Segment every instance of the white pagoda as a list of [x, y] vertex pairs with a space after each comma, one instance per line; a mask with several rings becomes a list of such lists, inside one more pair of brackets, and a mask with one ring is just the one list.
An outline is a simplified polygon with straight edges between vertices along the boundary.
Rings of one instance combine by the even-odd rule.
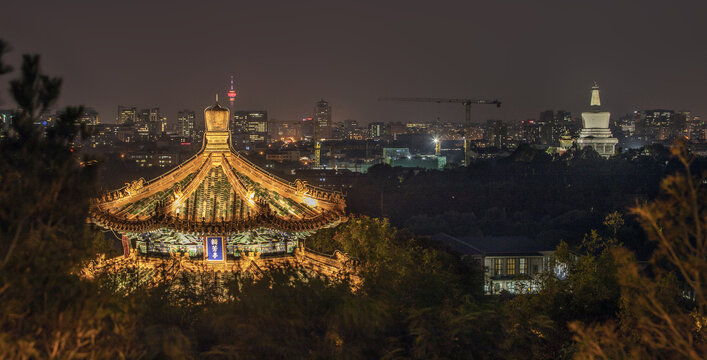
[[618, 140], [612, 136], [611, 130], [609, 128], [610, 112], [605, 112], [601, 111], [601, 107], [599, 91], [599, 88], [595, 81], [592, 91], [590, 103], [590, 111], [581, 113], [583, 127], [580, 133], [577, 143], [581, 150], [590, 146], [603, 157], [607, 158], [615, 154], [615, 148]]

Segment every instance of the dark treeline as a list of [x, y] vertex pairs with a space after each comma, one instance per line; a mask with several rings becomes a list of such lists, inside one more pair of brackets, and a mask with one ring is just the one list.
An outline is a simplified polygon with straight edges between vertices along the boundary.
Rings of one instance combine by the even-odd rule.
[[[282, 267], [253, 275], [182, 271], [180, 257], [170, 258], [155, 268], [141, 266], [139, 262], [114, 263], [103, 258], [108, 253], [101, 231], [86, 222], [90, 199], [97, 194], [96, 165], [87, 158], [77, 159], [70, 145], [84, 134], [76, 124], [82, 109], [73, 107], [64, 108], [55, 127], [43, 134], [33, 125], [38, 113], [52, 105], [59, 95], [60, 80], [42, 75], [37, 56], [26, 56], [20, 73], [11, 83], [13, 101], [22, 109], [0, 141], [0, 358], [5, 359], [390, 359], [551, 359], [706, 358], [707, 346], [705, 330], [707, 306], [707, 182], [704, 174], [690, 171], [695, 164], [681, 146], [672, 152], [682, 167], [656, 166], [657, 173], [669, 172], [660, 185], [646, 181], [642, 190], [649, 201], [632, 207], [625, 216], [635, 218], [643, 237], [655, 245], [649, 263], [638, 264], [634, 252], [620, 245], [619, 228], [593, 232], [576, 245], [574, 252], [562, 241], [551, 264], [566, 264], [569, 276], [560, 280], [549, 271], [537, 280], [542, 289], [538, 293], [489, 297], [482, 295], [483, 270], [405, 230], [399, 230], [384, 219], [356, 216], [336, 228], [321, 230], [305, 241], [308, 247], [323, 252], [342, 250], [358, 261], [360, 280], [324, 278], [303, 269]], [[402, 201], [383, 210], [413, 205], [404, 201], [402, 187], [433, 188], [424, 177], [453, 177], [475, 179], [488, 175], [504, 181], [498, 166], [518, 169], [507, 173], [530, 181], [551, 200], [565, 201], [542, 188], [539, 176], [526, 174], [564, 166], [544, 161], [534, 167], [527, 163], [489, 164], [441, 173], [435, 172], [399, 179], [390, 168], [370, 173]], [[479, 208], [454, 207], [450, 209], [480, 217], [494, 200], [488, 193]], [[571, 206], [524, 202], [533, 209], [559, 215]], [[496, 207], [512, 215], [524, 207], [512, 206], [511, 196]], [[626, 204], [606, 204], [591, 200], [597, 214]], [[618, 189], [586, 184], [596, 194], [619, 194]], [[411, 209], [432, 217], [445, 206], [432, 211], [421, 205]], [[442, 180], [449, 188], [466, 189], [453, 181]], [[530, 196], [506, 186], [516, 197]], [[476, 181], [488, 191], [496, 185]], [[596, 169], [611, 164], [594, 160]], [[8, 48], [0, 41], [0, 56]], [[0, 73], [8, 71], [0, 58]], [[349, 201], [366, 202], [350, 194]], [[398, 220], [406, 222], [401, 209]]]
[[[609, 160], [601, 159], [593, 150], [575, 151], [556, 158], [527, 146], [521, 146], [510, 157], [494, 161], [477, 161], [469, 166], [441, 171], [417, 171], [380, 165], [371, 168], [366, 176], [360, 177], [348, 193], [347, 203], [352, 213], [389, 217], [396, 226], [405, 227], [417, 234], [426, 235], [444, 232], [454, 235], [492, 236], [499, 235], [525, 235], [555, 247], [561, 240], [576, 246], [590, 230], [599, 228], [606, 215], [615, 211], [625, 214], [639, 200], [654, 199], [659, 190], [661, 179], [682, 166], [663, 146], [657, 145], [637, 150], [631, 150]], [[648, 256], [651, 250], [633, 217], [628, 216], [618, 238], [643, 256]], [[703, 162], [694, 162], [692, 166], [696, 173], [705, 168]]]

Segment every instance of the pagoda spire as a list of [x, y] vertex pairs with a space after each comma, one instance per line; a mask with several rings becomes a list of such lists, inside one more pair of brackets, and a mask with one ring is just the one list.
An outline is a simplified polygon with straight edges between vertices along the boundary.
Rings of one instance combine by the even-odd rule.
[[593, 86], [591, 95], [590, 106], [593, 108], [597, 108], [601, 106], [599, 91], [599, 87], [596, 81], [595, 81]]

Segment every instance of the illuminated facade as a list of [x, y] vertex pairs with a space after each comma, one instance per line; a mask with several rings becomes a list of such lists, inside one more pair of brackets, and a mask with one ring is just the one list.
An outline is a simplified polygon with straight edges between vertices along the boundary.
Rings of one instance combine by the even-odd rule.
[[[484, 293], [488, 295], [495, 295], [503, 292], [516, 293], [532, 293], [539, 290], [539, 277], [545, 272], [551, 269], [554, 252], [552, 248], [540, 244], [529, 238], [520, 236], [482, 237], [454, 237], [440, 232], [430, 238], [460, 255], [462, 259], [478, 266], [484, 271]], [[562, 266], [552, 268], [556, 276], [562, 276]]]
[[133, 107], [118, 106], [117, 115], [117, 122], [119, 125], [124, 124], [132, 124], [137, 122], [137, 108]]
[[369, 138], [374, 139], [378, 139], [382, 138], [385, 134], [385, 124], [381, 122], [373, 122], [368, 125], [368, 132]]
[[251, 111], [238, 111], [233, 114], [234, 135], [244, 135], [239, 137], [246, 143], [255, 142], [268, 142], [269, 138], [268, 133], [268, 116], [267, 111], [255, 110]]
[[181, 136], [190, 139], [194, 138], [196, 133], [195, 124], [195, 112], [188, 110], [183, 110], [178, 112], [177, 123], [177, 133]]
[[100, 118], [99, 114], [95, 109], [88, 107], [86, 108], [85, 108], [81, 116], [80, 122], [87, 125], [91, 125], [94, 126], [99, 124], [100, 122]]
[[131, 182], [119, 190], [108, 192], [92, 203], [90, 213], [91, 222], [122, 234], [130, 248], [136, 248], [138, 253], [149, 257], [169, 255], [174, 253], [187, 254], [190, 258], [210, 261], [214, 255], [220, 259], [217, 265], [236, 269], [243, 266], [237, 262], [254, 254], [269, 256], [296, 256], [298, 251], [302, 260], [301, 250], [297, 250], [301, 239], [318, 229], [335, 225], [345, 220], [345, 201], [341, 193], [318, 188], [298, 180], [293, 183], [277, 178], [255, 165], [232, 149], [229, 127], [229, 110], [216, 103], [204, 110], [206, 126], [202, 148], [195, 156], [159, 177], [148, 182], [142, 179]]

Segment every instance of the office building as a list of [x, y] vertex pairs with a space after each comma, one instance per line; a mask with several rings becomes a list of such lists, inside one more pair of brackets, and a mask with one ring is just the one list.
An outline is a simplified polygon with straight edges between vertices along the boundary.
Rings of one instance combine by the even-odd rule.
[[507, 143], [507, 138], [508, 130], [507, 125], [500, 120], [488, 120], [487, 125], [487, 134], [488, 146], [492, 146], [500, 149], [506, 147]]
[[100, 122], [100, 118], [99, 114], [95, 109], [88, 107], [84, 109], [84, 110], [81, 117], [80, 122], [84, 124], [94, 126], [99, 124]]
[[327, 101], [322, 99], [316, 103], [313, 114], [314, 128], [315, 136], [318, 140], [323, 139], [327, 139], [331, 138], [332, 128], [332, 113], [331, 107]]
[[368, 137], [371, 139], [381, 139], [385, 134], [385, 124], [381, 122], [373, 122], [368, 125]]
[[196, 137], [195, 120], [195, 112], [190, 110], [183, 110], [178, 112], [177, 123], [177, 131], [178, 135], [188, 139], [193, 139]]
[[252, 110], [250, 111], [236, 111], [233, 116], [234, 130], [233, 128], [234, 145], [239, 149], [250, 149], [250, 144], [257, 143], [261, 143], [263, 144], [269, 142], [268, 125], [268, 118], [267, 111], [257, 110]]
[[124, 124], [132, 124], [137, 122], [137, 109], [134, 107], [128, 107], [119, 105], [117, 111], [117, 123], [121, 125]]

